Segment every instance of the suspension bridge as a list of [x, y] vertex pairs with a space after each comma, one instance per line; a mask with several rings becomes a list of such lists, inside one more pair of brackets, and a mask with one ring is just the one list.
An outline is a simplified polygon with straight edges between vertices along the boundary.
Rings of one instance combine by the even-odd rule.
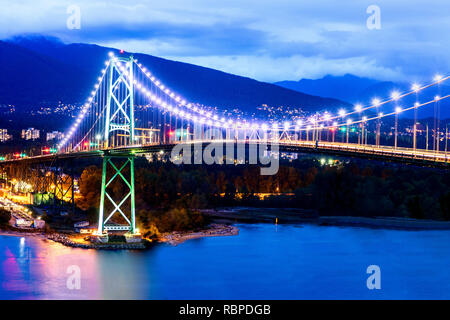
[[[447, 167], [450, 157], [447, 153], [448, 131], [439, 129], [439, 121], [435, 121], [430, 140], [427, 127], [425, 143], [419, 143], [419, 136], [423, 137], [423, 128], [419, 128], [417, 116], [420, 108], [432, 107], [438, 115], [441, 101], [448, 99], [450, 95], [437, 95], [427, 102], [419, 102], [419, 93], [434, 87], [438, 87], [450, 77], [436, 76], [433, 81], [425, 85], [414, 84], [408, 92], [394, 92], [386, 100], [375, 99], [368, 105], [355, 105], [353, 110], [339, 110], [335, 113], [325, 111], [281, 121], [258, 121], [223, 113], [214, 108], [187, 101], [160, 81], [144, 66], [131, 56], [116, 56], [111, 53], [91, 93], [69, 130], [50, 154], [29, 156], [17, 154], [6, 155], [0, 165], [4, 181], [22, 181], [32, 192], [53, 194], [53, 202], [74, 203], [74, 182], [71, 160], [82, 158], [102, 158], [102, 179], [97, 236], [106, 240], [108, 231], [126, 231], [129, 238], [139, 234], [135, 219], [135, 188], [134, 175], [135, 157], [140, 154], [168, 152], [178, 145], [199, 146], [202, 150], [210, 143], [224, 143], [236, 145], [265, 147], [268, 152], [275, 144], [278, 152], [304, 153], [310, 152], [395, 161], [420, 165]], [[410, 145], [400, 145], [398, 120], [400, 113], [413, 111], [412, 140]], [[113, 199], [108, 189], [117, 178], [128, 187], [120, 199]], [[394, 119], [393, 130], [383, 131], [382, 124], [384, 119]], [[400, 102], [407, 97], [416, 97], [413, 105], [400, 107]], [[117, 215], [121, 223], [114, 222]]]

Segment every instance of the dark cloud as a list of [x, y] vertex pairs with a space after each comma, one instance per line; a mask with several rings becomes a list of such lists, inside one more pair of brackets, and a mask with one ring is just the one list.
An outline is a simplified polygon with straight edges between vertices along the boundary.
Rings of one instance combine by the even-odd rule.
[[220, 2], [207, 0], [134, 1], [114, 0], [108, 2], [92, 0], [78, 0], [81, 11], [82, 21], [80, 30], [66, 29], [67, 7], [73, 4], [71, 0], [36, 0], [30, 1], [5, 3], [0, 14], [0, 37], [32, 32], [54, 35], [68, 42], [86, 42], [120, 47], [130, 51], [136, 51], [199, 64], [268, 81], [322, 76], [326, 74], [339, 74], [350, 73], [382, 79], [395, 76], [399, 80], [427, 77], [436, 72], [444, 73], [450, 69], [450, 39], [447, 35], [450, 30], [448, 15], [450, 4], [449, 0], [434, 0], [427, 2], [420, 0], [399, 1], [383, 0], [376, 1], [381, 10], [381, 30], [370, 30], [366, 29], [367, 7], [374, 2], [370, 0], [343, 0], [339, 2], [331, 0], [304, 1], [292, 0], [229, 0]]
[[109, 24], [90, 26], [85, 27], [79, 30], [64, 30], [52, 31], [51, 33], [68, 41], [84, 41], [96, 43], [103, 42], [119, 42], [123, 40], [130, 41], [144, 41], [158, 39], [175, 44], [173, 51], [168, 54], [178, 54], [183, 53], [190, 56], [205, 55], [236, 55], [251, 52], [256, 53], [267, 45], [267, 36], [264, 32], [250, 29], [243, 26], [222, 24], [217, 24], [207, 27], [201, 25], [191, 24], [149, 23], [138, 23], [132, 24], [115, 23]]

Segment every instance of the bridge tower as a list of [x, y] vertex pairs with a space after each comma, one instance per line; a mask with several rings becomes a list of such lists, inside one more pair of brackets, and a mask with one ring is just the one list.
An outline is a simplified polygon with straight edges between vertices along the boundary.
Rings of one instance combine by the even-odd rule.
[[[133, 72], [134, 58], [131, 56], [127, 58], [121, 57], [112, 57], [109, 62], [107, 81], [106, 118], [104, 129], [104, 141], [102, 175], [98, 228], [97, 233], [103, 240], [108, 238], [107, 235], [108, 230], [121, 230], [128, 231], [127, 235], [127, 241], [135, 236], [140, 232], [136, 229], [135, 214], [135, 193], [134, 170], [134, 156], [132, 152], [125, 152], [122, 154], [111, 154], [108, 148], [123, 145], [132, 145], [135, 139], [134, 98], [134, 83]], [[124, 183], [128, 189], [119, 200], [113, 198], [108, 192], [108, 188], [112, 182], [117, 179]], [[115, 215], [120, 215], [125, 224], [112, 223], [112, 220]]]

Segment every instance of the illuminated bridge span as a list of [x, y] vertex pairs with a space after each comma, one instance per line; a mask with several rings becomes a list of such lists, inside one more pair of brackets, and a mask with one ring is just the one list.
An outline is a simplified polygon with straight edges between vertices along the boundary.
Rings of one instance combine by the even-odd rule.
[[[234, 117], [207, 106], [189, 102], [166, 86], [133, 57], [118, 57], [111, 54], [92, 92], [72, 126], [51, 154], [28, 157], [17, 155], [8, 155], [1, 163], [2, 168], [22, 166], [29, 169], [19, 169], [22, 175], [33, 177], [34, 185], [53, 192], [55, 198], [73, 201], [73, 176], [65, 174], [63, 169], [54, 164], [76, 158], [103, 157], [103, 169], [98, 231], [100, 236], [109, 230], [126, 230], [131, 235], [138, 233], [135, 221], [134, 162], [136, 154], [170, 151], [177, 144], [201, 144], [202, 148], [210, 142], [224, 142], [247, 146], [264, 145], [269, 151], [275, 144], [280, 152], [312, 152], [398, 161], [409, 163], [442, 166], [447, 166], [450, 158], [447, 154], [447, 130], [440, 132], [438, 119], [431, 130], [431, 140], [427, 131], [425, 144], [418, 143], [418, 134], [422, 135], [423, 128], [419, 128], [417, 120], [418, 109], [429, 107], [434, 108], [435, 114], [439, 114], [440, 102], [450, 95], [437, 95], [431, 100], [419, 103], [419, 93], [432, 87], [440, 88], [440, 84], [450, 78], [437, 75], [431, 83], [424, 85], [414, 84], [409, 92], [395, 92], [385, 100], [374, 99], [370, 105], [355, 105], [354, 110], [340, 110], [335, 114], [326, 111], [301, 118], [293, 118], [283, 122], [250, 120]], [[399, 144], [398, 116], [405, 111], [414, 112], [414, 122], [412, 126], [412, 140], [408, 146]], [[108, 193], [108, 188], [114, 179], [121, 179], [128, 188], [122, 199], [115, 200]], [[392, 119], [393, 127], [386, 132], [381, 130], [384, 119]], [[414, 97], [416, 102], [409, 106], [400, 106], [400, 102]], [[119, 216], [123, 224], [112, 223], [114, 216]]]

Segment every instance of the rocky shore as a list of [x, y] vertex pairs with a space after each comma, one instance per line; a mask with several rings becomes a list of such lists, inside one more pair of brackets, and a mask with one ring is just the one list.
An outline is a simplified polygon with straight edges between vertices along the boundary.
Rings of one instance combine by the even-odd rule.
[[86, 242], [82, 242], [74, 241], [70, 236], [63, 234], [56, 233], [47, 234], [47, 239], [60, 243], [67, 246], [78, 248], [91, 249], [114, 250], [141, 250], [147, 248], [145, 239], [140, 243], [107, 243], [103, 244]]
[[219, 224], [211, 224], [208, 228], [196, 231], [180, 232], [175, 232], [165, 233], [160, 236], [159, 241], [168, 243], [173, 245], [177, 245], [187, 240], [199, 238], [204, 237], [227, 236], [231, 236], [238, 235], [239, 231], [237, 227], [229, 225]]
[[[78, 234], [55, 232], [50, 233], [7, 230], [0, 230], [0, 235], [15, 236], [34, 236], [53, 241], [70, 247], [88, 249], [113, 250], [138, 250], [147, 249], [150, 245], [150, 241], [144, 239], [139, 243], [112, 242], [106, 243], [95, 243], [85, 240], [84, 237]], [[238, 235], [238, 228], [233, 226], [222, 224], [212, 224], [204, 229], [195, 231], [175, 232], [164, 233], [156, 240], [159, 242], [168, 243], [174, 245], [176, 245], [190, 239], [194, 239], [203, 237], [226, 236]]]

